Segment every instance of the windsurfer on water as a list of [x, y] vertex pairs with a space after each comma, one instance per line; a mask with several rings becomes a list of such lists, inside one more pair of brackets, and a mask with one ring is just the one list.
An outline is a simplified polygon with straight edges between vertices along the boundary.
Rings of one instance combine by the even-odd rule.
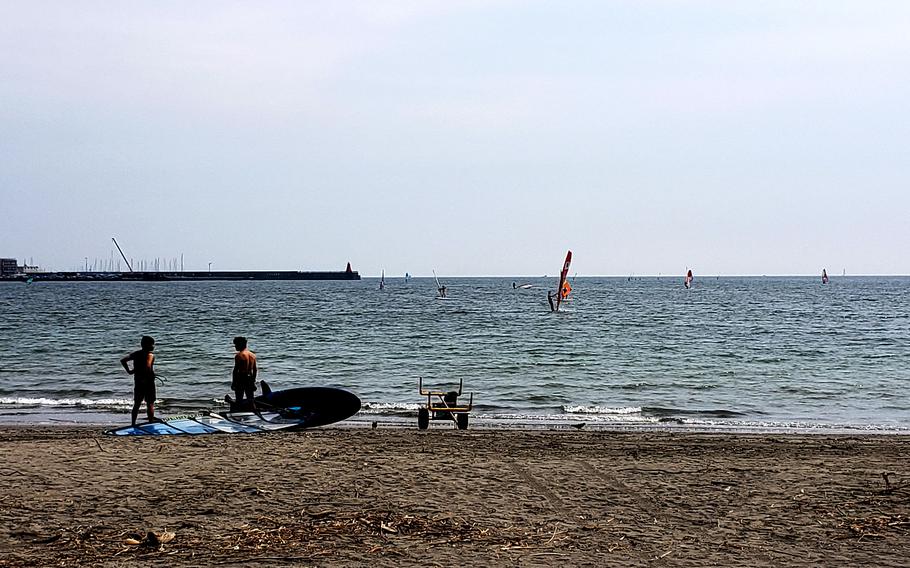
[[557, 311], [558, 305], [554, 307], [554, 297], [560, 302], [567, 300], [569, 293], [572, 289], [571, 286], [567, 280], [562, 282], [560, 289], [555, 292], [548, 290], [548, 294], [547, 298], [551, 311]]

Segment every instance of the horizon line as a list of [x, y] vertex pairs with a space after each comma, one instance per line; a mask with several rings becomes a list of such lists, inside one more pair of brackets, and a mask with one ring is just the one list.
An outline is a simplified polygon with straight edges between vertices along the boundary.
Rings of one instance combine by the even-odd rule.
[[[764, 277], [787, 278], [807, 277], [812, 278], [821, 278], [821, 274], [789, 274], [785, 273], [745, 274], [706, 274], [694, 274], [695, 281], [701, 278], [760, 278]], [[569, 277], [592, 278], [656, 278], [684, 278], [685, 274], [670, 273], [664, 274], [623, 275], [619, 274], [579, 274]], [[513, 278], [517, 279], [524, 278], [530, 279], [551, 278], [556, 278], [559, 274], [547, 275], [451, 275], [438, 274], [437, 277], [458, 278]], [[828, 275], [831, 280], [850, 277], [910, 277], [910, 274], [892, 273], [863, 274], [857, 273], [849, 274]], [[409, 278], [433, 278], [433, 274], [425, 275], [417, 275], [408, 273]], [[366, 275], [360, 273], [362, 279], [367, 278], [381, 278], [383, 275]], [[385, 278], [397, 278], [404, 279], [406, 275], [390, 275], [386, 273]]]

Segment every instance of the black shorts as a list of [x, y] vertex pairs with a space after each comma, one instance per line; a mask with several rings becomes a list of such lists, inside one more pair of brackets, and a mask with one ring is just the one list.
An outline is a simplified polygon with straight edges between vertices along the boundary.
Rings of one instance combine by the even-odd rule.
[[235, 379], [232, 383], [232, 390], [237, 391], [252, 392], [256, 390], [255, 381], [252, 377], [243, 377]]
[[134, 377], [134, 403], [137, 402], [141, 403], [143, 400], [150, 404], [154, 403], [156, 396], [156, 384], [154, 378], [144, 378]]

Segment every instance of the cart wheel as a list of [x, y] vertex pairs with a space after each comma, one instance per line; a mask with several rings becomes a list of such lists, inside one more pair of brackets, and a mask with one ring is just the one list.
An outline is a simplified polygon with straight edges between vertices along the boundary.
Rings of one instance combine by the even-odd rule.
[[461, 413], [456, 415], [457, 421], [457, 425], [458, 429], [462, 430], [466, 430], [468, 427], [468, 417], [469, 417], [468, 413]]
[[420, 408], [418, 412], [418, 427], [420, 430], [424, 430], [428, 428], [429, 422], [429, 413], [428, 409], [424, 408]]

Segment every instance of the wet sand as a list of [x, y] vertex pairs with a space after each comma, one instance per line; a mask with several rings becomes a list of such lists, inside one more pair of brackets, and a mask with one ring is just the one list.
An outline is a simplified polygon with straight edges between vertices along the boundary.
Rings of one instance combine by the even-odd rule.
[[401, 566], [779, 566], [783, 565], [906, 566], [910, 555], [910, 436], [838, 436], [499, 430], [441, 430], [342, 428], [283, 434], [119, 439], [105, 436], [90, 428], [1, 427], [0, 432], [0, 566], [196, 566], [200, 565]]

